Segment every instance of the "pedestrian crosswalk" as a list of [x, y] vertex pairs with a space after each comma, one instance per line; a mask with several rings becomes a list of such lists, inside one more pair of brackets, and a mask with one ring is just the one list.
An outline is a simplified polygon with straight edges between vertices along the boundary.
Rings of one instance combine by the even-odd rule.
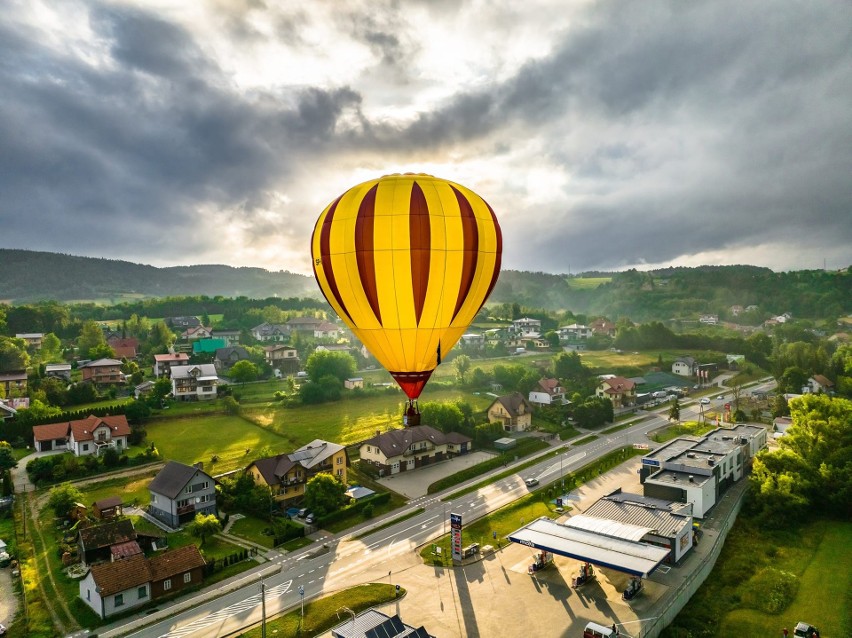
[[[234, 615], [257, 607], [261, 601], [261, 593], [255, 595], [233, 604], [159, 636], [159, 638], [180, 638], [200, 631], [214, 624], [219, 623]], [[292, 585], [292, 579], [266, 589], [267, 600], [287, 593]]]

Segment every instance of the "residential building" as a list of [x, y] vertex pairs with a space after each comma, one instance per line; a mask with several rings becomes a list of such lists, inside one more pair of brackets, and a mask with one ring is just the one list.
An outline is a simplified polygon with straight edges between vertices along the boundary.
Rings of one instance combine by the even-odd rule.
[[803, 388], [803, 393], [805, 392], [805, 388], [807, 388], [807, 392], [814, 393], [821, 393], [832, 394], [834, 391], [834, 383], [823, 375], [816, 374], [808, 379], [807, 387]]
[[139, 343], [137, 338], [133, 338], [111, 337], [107, 340], [107, 344], [112, 348], [116, 358], [121, 359], [126, 359], [131, 360], [137, 357]]
[[111, 562], [92, 566], [79, 585], [79, 596], [99, 617], [104, 618], [136, 608], [184, 589], [202, 584], [205, 562], [194, 543], [184, 547], [164, 552], [149, 559], [140, 553]]
[[98, 455], [106, 449], [113, 448], [122, 453], [128, 446], [128, 440], [131, 430], [125, 415], [108, 415], [101, 417], [90, 415], [85, 419], [66, 422], [33, 426], [33, 433], [35, 450], [39, 452], [53, 450], [69, 450], [77, 456]]
[[485, 337], [483, 334], [471, 333], [461, 335], [460, 344], [467, 349], [480, 350], [485, 348]]
[[537, 405], [541, 406], [555, 404], [566, 404], [565, 393], [565, 388], [561, 386], [559, 380], [554, 378], [541, 378], [534, 389], [529, 394], [529, 403], [533, 405]]
[[262, 342], [279, 342], [286, 341], [290, 338], [291, 329], [288, 325], [282, 324], [271, 324], [265, 322], [251, 329], [252, 338]]
[[703, 314], [699, 316], [699, 323], [707, 325], [718, 325], [719, 321], [718, 315], [712, 314]]
[[526, 399], [518, 392], [499, 397], [489, 406], [487, 412], [489, 423], [501, 423], [506, 432], [517, 432], [526, 431], [531, 425], [531, 418], [532, 408]]
[[155, 384], [154, 382], [149, 380], [150, 381], [145, 381], [138, 385], [134, 386], [134, 398], [139, 399], [149, 394], [153, 391]]
[[27, 346], [36, 349], [40, 349], [44, 335], [43, 333], [16, 333], [14, 338], [24, 340], [27, 344]]
[[672, 373], [681, 376], [689, 377], [693, 376], [697, 373], [698, 367], [697, 361], [692, 357], [679, 357], [672, 365]]
[[0, 420], [5, 420], [13, 418], [17, 415], [17, 410], [9, 405], [4, 399], [0, 399]]
[[235, 363], [245, 360], [251, 360], [248, 352], [243, 346], [232, 346], [216, 349], [214, 356], [214, 366], [217, 372], [224, 374], [231, 369]]
[[590, 323], [589, 327], [590, 327], [595, 335], [611, 337], [616, 337], [616, 327], [614, 323], [604, 318], [598, 318]]
[[109, 358], [104, 358], [89, 362], [80, 367], [83, 382], [92, 382], [97, 385], [112, 385], [125, 383], [125, 377], [121, 370], [121, 361]]
[[383, 476], [390, 475], [412, 470], [450, 458], [457, 454], [464, 454], [472, 449], [472, 439], [458, 433], [446, 434], [428, 425], [418, 425], [377, 434], [360, 445], [359, 451], [361, 460], [375, 466]]
[[171, 527], [176, 528], [193, 520], [196, 514], [217, 514], [214, 479], [200, 468], [183, 464], [176, 461], [169, 461], [151, 482], [148, 487], [150, 494], [149, 514]]
[[217, 350], [228, 346], [227, 342], [223, 339], [215, 338], [203, 338], [192, 341], [192, 352], [193, 356], [204, 355], [214, 355]]
[[276, 501], [286, 503], [303, 497], [308, 480], [319, 473], [329, 473], [346, 485], [347, 478], [348, 456], [344, 446], [317, 439], [291, 453], [287, 453], [256, 460], [246, 468], [246, 472], [252, 476], [256, 483], [265, 485], [269, 487]]
[[154, 360], [153, 373], [155, 377], [170, 377], [171, 368], [177, 366], [186, 366], [189, 362], [189, 354], [185, 353], [169, 353], [165, 354], [154, 354]]
[[53, 364], [46, 364], [45, 369], [45, 377], [56, 377], [70, 382], [72, 369], [71, 364], [63, 363], [55, 363]]
[[110, 561], [112, 554], [112, 547], [132, 542], [137, 543], [137, 549], [134, 553], [141, 554], [142, 550], [137, 541], [137, 534], [130, 519], [121, 519], [81, 528], [77, 534], [78, 557], [84, 565], [91, 565], [98, 562]]
[[297, 350], [289, 346], [282, 345], [266, 346], [264, 350], [267, 363], [275, 369], [279, 370], [281, 375], [285, 375], [294, 374], [298, 372], [301, 366]]
[[533, 319], [528, 317], [524, 317], [513, 321], [510, 330], [515, 333], [523, 335], [534, 334], [537, 336], [541, 334], [541, 321], [537, 319]]
[[322, 351], [331, 352], [350, 353], [352, 350], [351, 346], [343, 344], [325, 344], [323, 345], [317, 345], [315, 348], [315, 352], [324, 352]]
[[743, 306], [739, 305], [732, 305], [729, 309], [729, 311], [732, 317], [737, 317], [741, 314], [742, 314], [744, 310]]
[[201, 321], [195, 316], [180, 316], [176, 317], [170, 317], [163, 319], [166, 325], [173, 330], [178, 331], [183, 331], [189, 328], [197, 327], [201, 325]]
[[180, 338], [190, 342], [202, 339], [207, 339], [211, 338], [211, 329], [201, 325], [188, 328], [180, 334]]
[[216, 398], [219, 379], [214, 364], [197, 364], [199, 365], [173, 366], [171, 370], [172, 393], [175, 399], [188, 401], [205, 400], [212, 400]]
[[102, 520], [109, 520], [122, 515], [123, 511], [122, 506], [122, 498], [119, 496], [109, 496], [93, 503], [92, 508], [92, 513], [95, 519]]
[[355, 388], [363, 389], [364, 385], [364, 380], [360, 377], [356, 377], [344, 380], [344, 388], [347, 389], [357, 389]]
[[211, 331], [211, 337], [215, 339], [224, 339], [227, 345], [238, 345], [240, 340], [240, 330], [221, 330], [215, 329]]
[[610, 399], [614, 408], [620, 408], [630, 406], [636, 404], [636, 384], [632, 381], [626, 378], [618, 376], [613, 376], [601, 381], [596, 390], [596, 396]]
[[294, 317], [289, 320], [286, 325], [289, 330], [293, 332], [299, 332], [312, 334], [324, 323], [326, 323], [324, 319], [302, 316], [304, 317]]
[[575, 323], [558, 328], [557, 331], [560, 341], [573, 342], [589, 339], [593, 336], [593, 331], [591, 327]]
[[25, 394], [27, 390], [27, 375], [26, 370], [16, 370], [12, 371], [4, 371], [0, 372], [0, 383], [4, 388], [6, 397], [10, 397], [14, 394]]
[[337, 339], [341, 334], [341, 330], [339, 326], [329, 322], [323, 322], [315, 328], [312, 335], [316, 338], [331, 339]]

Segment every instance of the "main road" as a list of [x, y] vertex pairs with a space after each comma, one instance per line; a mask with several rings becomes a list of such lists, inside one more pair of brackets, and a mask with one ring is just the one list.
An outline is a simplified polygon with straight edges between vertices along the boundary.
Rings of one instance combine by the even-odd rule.
[[[625, 429], [601, 437], [579, 449], [573, 449], [566, 443], [561, 446], [563, 451], [511, 476], [449, 501], [440, 500], [450, 494], [460, 491], [465, 486], [458, 486], [440, 494], [411, 500], [404, 511], [425, 510], [401, 522], [362, 537], [342, 534], [328, 538], [319, 548], [314, 546], [283, 556], [258, 568], [267, 574], [263, 581], [267, 617], [297, 607], [306, 599], [368, 581], [387, 578], [393, 584], [393, 569], [423, 544], [447, 532], [449, 512], [462, 514], [464, 522], [469, 523], [527, 494], [530, 490], [525, 483], [526, 478], [535, 477], [542, 483], [557, 481], [561, 475], [574, 471], [616, 448], [648, 441], [648, 433], [669, 423], [665, 417], [669, 409], [668, 404], [658, 412], [650, 414]], [[136, 618], [97, 632], [102, 636], [129, 636], [133, 638], [177, 638], [193, 636], [216, 637], [230, 635], [261, 621], [261, 586], [257, 581], [181, 612], [137, 629], [140, 619]], [[681, 420], [697, 419], [701, 405], [690, 401], [681, 407]], [[731, 394], [724, 390], [723, 399], [714, 394], [711, 405], [720, 409]], [[400, 510], [386, 516], [385, 521], [401, 516]], [[484, 477], [479, 477], [470, 483], [482, 481]]]

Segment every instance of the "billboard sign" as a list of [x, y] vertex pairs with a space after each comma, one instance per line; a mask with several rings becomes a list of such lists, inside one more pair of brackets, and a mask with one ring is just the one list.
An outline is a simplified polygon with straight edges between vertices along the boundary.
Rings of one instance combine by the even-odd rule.
[[462, 515], [453, 513], [450, 516], [451, 538], [451, 543], [452, 559], [455, 560], [461, 561], [463, 557], [462, 552]]

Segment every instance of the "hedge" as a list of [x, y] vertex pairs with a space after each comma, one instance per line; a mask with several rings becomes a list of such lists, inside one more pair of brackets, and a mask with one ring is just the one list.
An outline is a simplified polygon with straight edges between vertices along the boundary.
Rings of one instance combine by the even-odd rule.
[[323, 517], [317, 519], [317, 525], [320, 527], [343, 520], [356, 513], [362, 512], [367, 505], [379, 505], [389, 502], [391, 495], [388, 491], [370, 496], [359, 501], [354, 504], [330, 513]]

